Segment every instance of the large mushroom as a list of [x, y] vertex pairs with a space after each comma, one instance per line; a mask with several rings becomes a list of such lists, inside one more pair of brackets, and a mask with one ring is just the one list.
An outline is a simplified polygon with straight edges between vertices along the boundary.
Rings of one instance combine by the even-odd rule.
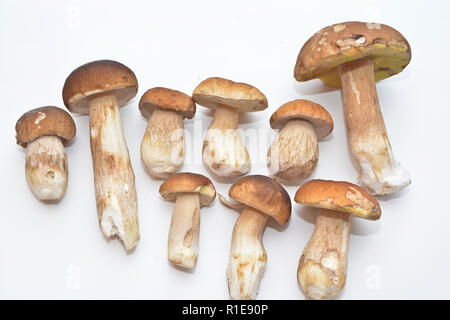
[[215, 198], [216, 192], [213, 184], [208, 178], [202, 175], [193, 173], [176, 173], [169, 177], [160, 187], [159, 191], [163, 199], [168, 201], [175, 202], [175, 207], [173, 213], [169, 232], [168, 249], [168, 260], [175, 265], [188, 269], [192, 269], [195, 267], [198, 255], [198, 248], [200, 224], [200, 208], [204, 206], [210, 205]]
[[329, 86], [342, 87], [342, 93], [347, 131], [347, 139], [352, 155], [359, 165], [360, 174], [359, 179], [362, 186], [374, 195], [383, 195], [398, 191], [409, 185], [411, 181], [408, 173], [394, 158], [379, 104], [375, 82], [392, 76], [402, 71], [409, 64], [411, 57], [411, 51], [408, 41], [396, 30], [386, 25], [375, 23], [353, 22], [346, 22], [323, 28], [308, 40], [303, 46], [298, 56], [294, 72], [295, 78], [299, 81], [307, 81], [318, 77]]
[[242, 113], [259, 111], [265, 109], [268, 105], [267, 98], [256, 88], [250, 85], [216, 77], [212, 77], [201, 82], [195, 89], [192, 96], [195, 102], [203, 106], [214, 110], [214, 115], [212, 123], [206, 133], [202, 151], [203, 161], [208, 168], [218, 176], [227, 177], [244, 175], [251, 170], [251, 162], [246, 148], [242, 141], [238, 131], [239, 115]]
[[25, 168], [27, 180], [32, 192], [38, 200], [59, 200], [64, 194], [66, 190], [68, 179], [68, 168], [67, 157], [64, 147], [76, 134], [76, 129], [75, 124], [71, 116], [65, 111], [59, 108], [52, 106], [46, 106], [28, 111], [19, 118], [15, 126], [17, 143], [26, 149], [26, 164]]
[[291, 202], [288, 194], [284, 188], [274, 179], [265, 176], [257, 175], [243, 177], [232, 185], [229, 191], [229, 197], [238, 203], [232, 203], [228, 201], [223, 197], [219, 195], [220, 201], [225, 205], [235, 209], [242, 209], [241, 213], [234, 226], [227, 275], [229, 291], [232, 299], [256, 299], [258, 292], [261, 278], [265, 268], [267, 259], [266, 252], [262, 243], [262, 236], [265, 229], [268, 218], [271, 217], [282, 226], [289, 220], [291, 213]]
[[304, 184], [297, 190], [294, 200], [299, 203], [312, 207], [319, 208], [314, 232], [304, 250], [299, 262], [297, 277], [299, 285], [307, 298], [320, 300], [333, 298], [341, 291], [345, 284], [346, 278], [348, 245], [350, 229], [350, 220], [351, 216], [372, 220], [380, 219], [381, 213], [380, 206], [376, 199], [369, 195], [365, 190], [358, 186], [347, 182], [326, 180], [310, 180]]
[[150, 175], [157, 178], [166, 178], [177, 170], [181, 165], [184, 159], [185, 147], [183, 118], [192, 119], [195, 114], [196, 108], [195, 104], [191, 97], [179, 91], [160, 87], [156, 87], [145, 92], [140, 101], [139, 108], [142, 114], [148, 121], [148, 125], [141, 144], [141, 158]]
[[317, 141], [326, 137], [332, 132], [334, 126], [332, 117], [325, 108], [318, 104], [308, 100], [298, 99], [284, 104], [273, 113], [270, 119], [270, 124], [273, 129], [281, 130], [269, 149], [267, 155], [267, 164], [272, 174], [281, 180], [290, 183], [296, 183], [311, 176], [317, 165], [319, 154]]
[[122, 126], [119, 107], [123, 106], [136, 95], [138, 88], [138, 83], [133, 71], [119, 62], [107, 60], [100, 60], [85, 64], [74, 70], [67, 78], [63, 90], [63, 99], [66, 106], [70, 111], [79, 114], [88, 114], [90, 119], [90, 141], [93, 166], [97, 208], [101, 228], [106, 237], [117, 235], [123, 242], [127, 250], [131, 250], [136, 244], [139, 239], [139, 231], [137, 209], [137, 198], [135, 186], [135, 177], [131, 165]]

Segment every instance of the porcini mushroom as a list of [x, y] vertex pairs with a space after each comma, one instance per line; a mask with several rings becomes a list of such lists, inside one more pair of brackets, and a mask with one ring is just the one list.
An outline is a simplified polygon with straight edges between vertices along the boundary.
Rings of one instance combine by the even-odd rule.
[[168, 201], [175, 202], [175, 207], [173, 213], [169, 232], [168, 247], [168, 260], [175, 265], [188, 269], [192, 269], [195, 267], [198, 255], [198, 250], [200, 223], [200, 208], [209, 205], [215, 199], [216, 193], [214, 186], [208, 178], [200, 174], [190, 173], [175, 173], [161, 185], [159, 191], [163, 199]]
[[327, 27], [320, 30], [305, 43], [298, 56], [294, 74], [295, 78], [299, 81], [305, 81], [316, 78], [320, 78], [324, 82], [329, 85], [342, 88], [342, 93], [347, 131], [347, 139], [352, 155], [357, 162], [360, 170], [359, 180], [362, 186], [374, 195], [383, 195], [398, 191], [409, 185], [411, 181], [408, 173], [394, 158], [379, 104], [375, 82], [387, 78], [400, 72], [407, 66], [411, 58], [411, 51], [408, 41], [396, 30], [386, 25], [374, 23], [352, 22], [346, 22]]
[[280, 130], [278, 135], [267, 152], [267, 164], [272, 173], [281, 180], [290, 183], [294, 183], [307, 178], [311, 175], [316, 168], [319, 154], [317, 140], [323, 139], [331, 133], [333, 129], [333, 121], [331, 116], [328, 111], [318, 104], [307, 100], [299, 99], [284, 104], [273, 113], [270, 119], [271, 128]]
[[137, 211], [137, 198], [135, 186], [135, 177], [131, 165], [122, 126], [119, 107], [123, 106], [136, 95], [138, 88], [137, 80], [132, 70], [119, 62], [107, 60], [100, 60], [85, 64], [74, 70], [66, 79], [63, 90], [63, 99], [66, 106], [70, 111], [79, 114], [89, 114], [90, 122], [90, 141], [93, 164], [95, 190], [98, 216], [101, 228], [105, 236], [110, 237], [117, 235], [123, 242], [127, 250], [131, 250], [136, 244], [139, 239], [139, 231]]
[[195, 89], [192, 96], [196, 103], [205, 107], [215, 110], [213, 120], [209, 128], [206, 133], [202, 151], [203, 161], [208, 168], [218, 176], [227, 177], [244, 175], [251, 170], [251, 162], [246, 148], [242, 141], [238, 131], [239, 113], [260, 111], [268, 107], [267, 98], [256, 88], [247, 84], [234, 82], [223, 78], [213, 77], [202, 81]]
[[266, 265], [267, 257], [266, 252], [262, 243], [262, 236], [265, 229], [268, 218], [271, 217], [282, 226], [289, 220], [291, 213], [291, 202], [288, 194], [284, 188], [274, 179], [265, 176], [257, 175], [243, 177], [232, 185], [229, 191], [229, 197], [238, 203], [231, 203], [223, 197], [219, 195], [219, 199], [223, 204], [235, 209], [242, 209], [241, 213], [235, 224], [233, 231], [231, 248], [227, 273], [228, 284], [230, 295], [232, 299], [256, 299], [258, 292], [261, 278]]
[[32, 192], [38, 200], [59, 200], [65, 193], [68, 181], [68, 168], [67, 157], [64, 147], [69, 141], [75, 137], [76, 131], [75, 123], [70, 115], [65, 111], [59, 108], [52, 106], [48, 106], [30, 110], [21, 116], [15, 126], [17, 143], [26, 149], [26, 177]]
[[192, 119], [195, 114], [196, 108], [195, 104], [191, 97], [179, 91], [159, 87], [155, 87], [145, 92], [140, 101], [139, 108], [143, 116], [149, 121], [141, 146], [141, 158], [150, 175], [157, 178], [166, 178], [177, 170], [183, 162], [185, 150], [183, 118]]
[[372, 220], [380, 219], [381, 213], [380, 206], [376, 199], [369, 195], [365, 190], [358, 186], [347, 182], [324, 180], [310, 180], [301, 186], [296, 192], [295, 201], [307, 206], [319, 208], [314, 232], [304, 250], [299, 262], [297, 277], [299, 285], [308, 299], [330, 299], [334, 297], [341, 291], [345, 284], [346, 278], [348, 245], [350, 229], [350, 220], [351, 216]]

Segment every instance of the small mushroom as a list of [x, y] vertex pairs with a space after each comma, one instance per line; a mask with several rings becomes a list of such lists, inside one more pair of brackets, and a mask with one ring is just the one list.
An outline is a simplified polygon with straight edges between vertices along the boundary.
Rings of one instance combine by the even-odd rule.
[[262, 237], [269, 216], [275, 219], [280, 225], [284, 225], [289, 219], [291, 214], [291, 202], [288, 194], [284, 188], [275, 180], [265, 176], [257, 175], [243, 177], [232, 185], [229, 191], [229, 197], [239, 203], [229, 203], [224, 197], [219, 196], [220, 201], [225, 205], [235, 209], [242, 209], [241, 213], [235, 224], [233, 231], [231, 248], [227, 273], [229, 291], [232, 299], [256, 299], [258, 292], [261, 278], [266, 265], [267, 257], [266, 252], [262, 243]]
[[342, 87], [342, 93], [347, 131], [347, 140], [353, 157], [358, 164], [360, 173], [359, 180], [362, 186], [374, 195], [381, 195], [393, 193], [402, 189], [412, 182], [407, 172], [394, 157], [379, 104], [375, 82], [389, 77], [401, 72], [409, 63], [411, 58], [411, 50], [408, 42], [398, 31], [386, 25], [373, 23], [353, 22], [347, 22], [327, 27], [320, 30], [305, 43], [298, 56], [294, 72], [295, 78], [299, 81], [307, 81], [318, 77], [329, 86]]
[[198, 255], [198, 248], [200, 224], [200, 208], [209, 205], [215, 199], [216, 193], [214, 186], [208, 178], [200, 174], [188, 173], [176, 173], [169, 177], [160, 187], [159, 191], [163, 199], [168, 201], [175, 202], [175, 207], [173, 213], [169, 232], [168, 247], [168, 260], [175, 265], [188, 269], [192, 269], [195, 267]]
[[90, 141], [93, 164], [97, 209], [101, 229], [105, 236], [110, 237], [117, 235], [123, 242], [127, 250], [131, 250], [136, 244], [139, 239], [139, 231], [137, 211], [137, 198], [135, 186], [135, 176], [130, 162], [128, 150], [123, 131], [119, 107], [123, 106], [136, 95], [138, 88], [137, 80], [132, 70], [119, 62], [107, 60], [100, 60], [85, 64], [74, 70], [67, 78], [63, 90], [63, 99], [66, 106], [70, 111], [79, 114], [88, 114], [90, 119]]
[[197, 107], [191, 97], [179, 91], [160, 87], [156, 87], [148, 90], [142, 97], [139, 104], [139, 108], [143, 116], [148, 120], [148, 125], [141, 146], [141, 158], [150, 175], [156, 178], [166, 178], [176, 171], [181, 165], [184, 159], [185, 149], [183, 118], [193, 119]]
[[251, 169], [251, 162], [246, 148], [242, 141], [238, 131], [239, 113], [260, 111], [267, 108], [268, 104], [266, 97], [256, 88], [248, 84], [235, 82], [221, 78], [213, 77], [205, 80], [196, 87], [193, 93], [193, 98], [196, 103], [208, 108], [215, 110], [213, 120], [209, 128], [206, 133], [202, 152], [204, 164], [213, 172], [217, 175], [223, 177], [240, 176], [248, 173]]
[[75, 123], [70, 115], [65, 111], [59, 108], [52, 106], [48, 106], [30, 110], [21, 116], [15, 126], [17, 143], [26, 149], [26, 177], [32, 192], [38, 200], [59, 200], [64, 194], [66, 190], [68, 179], [68, 168], [67, 157], [64, 147], [69, 141], [75, 137], [76, 131]]
[[371, 220], [378, 220], [382, 214], [379, 203], [362, 188], [349, 182], [324, 180], [310, 180], [301, 186], [295, 194], [295, 201], [307, 206], [319, 208], [314, 232], [304, 250], [299, 262], [297, 277], [299, 285], [307, 298], [320, 300], [333, 298], [341, 291], [345, 284], [346, 278], [348, 244], [350, 229], [350, 219], [352, 215], [361, 218]]
[[323, 139], [331, 133], [333, 129], [333, 121], [331, 115], [320, 105], [311, 101], [299, 99], [284, 104], [273, 113], [270, 119], [271, 128], [281, 130], [269, 149], [267, 155], [267, 164], [272, 174], [281, 180], [290, 183], [294, 183], [307, 178], [312, 174], [316, 167], [319, 154], [317, 140]]

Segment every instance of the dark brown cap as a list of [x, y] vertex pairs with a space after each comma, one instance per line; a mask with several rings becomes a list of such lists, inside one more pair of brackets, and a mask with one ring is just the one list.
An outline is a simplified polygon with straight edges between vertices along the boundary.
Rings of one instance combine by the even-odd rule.
[[119, 107], [124, 105], [136, 95], [138, 88], [138, 83], [135, 75], [132, 70], [119, 62], [108, 60], [98, 60], [83, 65], [74, 70], [67, 78], [63, 90], [63, 98], [65, 106], [72, 112], [82, 114], [89, 114], [89, 101], [100, 96], [108, 94], [116, 97]]
[[235, 82], [230, 80], [217, 77], [212, 77], [201, 82], [195, 89], [192, 96], [196, 103], [211, 109], [216, 109], [219, 104], [234, 108], [241, 113], [259, 111], [267, 108], [268, 106], [267, 98], [256, 88], [248, 84]]
[[398, 31], [386, 25], [374, 23], [357, 22], [353, 21], [336, 24], [323, 28], [309, 39], [303, 46], [298, 56], [293, 76], [299, 81], [306, 81], [312, 79], [319, 78], [327, 84], [332, 86], [341, 87], [340, 78], [336, 67], [341, 64], [367, 57], [373, 59], [375, 80], [379, 81], [401, 72], [409, 63], [411, 59], [411, 48], [405, 37]]
[[139, 108], [143, 116], [147, 119], [149, 119], [153, 111], [158, 108], [181, 113], [184, 118], [192, 119], [194, 117], [196, 110], [196, 105], [191, 97], [179, 91], [161, 87], [156, 87], [151, 89], [147, 90], [141, 98], [139, 104]]
[[18, 120], [15, 127], [16, 133], [16, 142], [24, 148], [29, 143], [40, 137], [52, 135], [58, 136], [65, 145], [76, 135], [76, 126], [70, 114], [60, 108], [52, 106], [46, 106], [30, 110], [22, 115]]
[[351, 183], [343, 181], [319, 180], [310, 180], [301, 186], [297, 191], [294, 200], [299, 203], [312, 207], [323, 208], [331, 210], [350, 213], [354, 216], [370, 220], [378, 220], [381, 215], [381, 209], [377, 200], [360, 187]]
[[291, 213], [291, 203], [289, 195], [283, 187], [274, 179], [260, 175], [252, 175], [243, 177], [233, 184], [229, 191], [229, 197], [236, 201], [237, 201], [268, 215], [275, 219], [279, 224], [284, 225], [289, 220]]
[[176, 173], [171, 176], [161, 184], [159, 191], [163, 199], [169, 201], [174, 202], [180, 193], [199, 193], [200, 197], [200, 206], [207, 206], [215, 199], [216, 193], [214, 186], [210, 180], [206, 177], [202, 175], [193, 173], [186, 172], [184, 173]]

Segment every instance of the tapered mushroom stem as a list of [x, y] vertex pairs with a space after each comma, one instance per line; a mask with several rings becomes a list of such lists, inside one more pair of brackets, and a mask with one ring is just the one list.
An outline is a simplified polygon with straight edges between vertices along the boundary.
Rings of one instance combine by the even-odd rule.
[[67, 156], [63, 145], [60, 139], [56, 136], [51, 135], [38, 138], [27, 145], [26, 154], [26, 177], [33, 193], [39, 200], [59, 200], [65, 192], [67, 186], [68, 176]]
[[277, 137], [273, 142], [268, 151], [268, 166], [272, 174], [288, 182], [296, 182], [307, 178], [312, 174], [317, 164], [319, 154], [316, 134], [311, 123], [307, 121], [299, 119], [294, 119], [287, 122], [285, 126], [280, 131]]
[[346, 278], [348, 243], [350, 228], [350, 222], [351, 214], [324, 209], [319, 209], [315, 229], [300, 259], [297, 274], [298, 282], [307, 298], [318, 300], [334, 298], [341, 291], [344, 286]]
[[127, 250], [133, 249], [139, 237], [139, 231], [137, 213], [137, 199], [134, 174], [130, 162], [128, 150], [123, 132], [119, 108], [115, 96], [108, 95], [93, 99], [90, 103], [90, 137], [97, 207], [100, 224], [103, 232], [107, 237], [118, 235], [123, 242]]
[[256, 299], [258, 292], [261, 278], [266, 265], [267, 257], [266, 252], [262, 243], [262, 236], [267, 222], [268, 216], [255, 209], [246, 206], [242, 211], [234, 226], [230, 256], [227, 271], [227, 275], [230, 295], [232, 299]]
[[360, 182], [371, 194], [378, 195], [388, 194], [400, 190], [409, 185], [411, 181], [408, 173], [394, 158], [379, 104], [375, 83], [373, 61], [369, 58], [364, 58], [356, 61], [341, 65], [338, 68], [342, 84], [342, 92], [347, 131], [347, 138], [353, 156], [360, 166]]
[[250, 171], [251, 167], [250, 159], [246, 148], [239, 134], [238, 129], [239, 114], [236, 109], [223, 105], [218, 105], [215, 111], [213, 120], [206, 134], [203, 146], [203, 161], [216, 175], [228, 177], [242, 175]]
[[159, 178], [166, 178], [177, 170], [183, 162], [185, 152], [184, 129], [182, 114], [176, 112], [160, 109], [155, 109], [149, 120], [148, 125], [141, 144], [141, 158], [150, 175]]
[[173, 213], [169, 232], [168, 249], [168, 260], [172, 263], [178, 266], [189, 269], [193, 269], [196, 263], [198, 255], [198, 250], [200, 223], [200, 206], [199, 193], [183, 193], [178, 195]]

